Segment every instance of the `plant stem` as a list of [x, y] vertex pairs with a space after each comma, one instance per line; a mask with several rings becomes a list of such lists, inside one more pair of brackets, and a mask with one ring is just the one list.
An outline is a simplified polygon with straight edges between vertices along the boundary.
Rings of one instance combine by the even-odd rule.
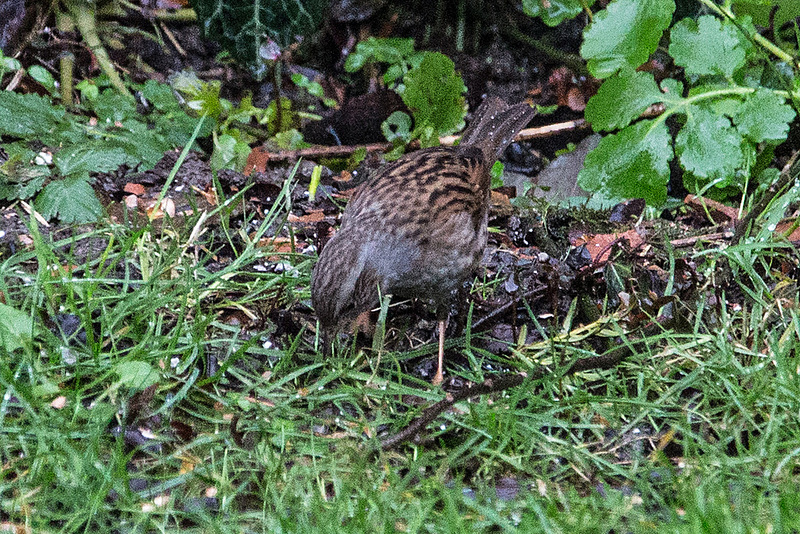
[[107, 76], [112, 86], [121, 94], [133, 100], [132, 95], [117, 72], [111, 60], [98, 35], [95, 16], [89, 4], [80, 0], [64, 0], [64, 4], [71, 15], [74, 23], [78, 29], [87, 45], [95, 55], [102, 70]]

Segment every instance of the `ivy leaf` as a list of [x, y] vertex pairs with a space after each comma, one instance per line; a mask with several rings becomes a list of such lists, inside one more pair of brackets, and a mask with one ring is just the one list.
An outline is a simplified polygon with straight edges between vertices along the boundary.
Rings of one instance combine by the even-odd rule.
[[219, 135], [214, 144], [214, 150], [210, 160], [210, 164], [213, 170], [228, 169], [240, 170], [244, 168], [247, 158], [251, 151], [249, 145], [231, 134], [239, 133], [231, 130], [229, 134]]
[[266, 76], [265, 58], [269, 56], [270, 45], [274, 42], [281, 49], [285, 49], [296, 41], [297, 36], [307, 35], [314, 31], [321, 20], [328, 2], [324, 0], [288, 0], [255, 2], [251, 0], [190, 0], [190, 4], [194, 9], [205, 36], [215, 40], [236, 57], [250, 66], [256, 76], [261, 77]]
[[736, 28], [730, 24], [723, 24], [715, 17], [708, 15], [703, 15], [696, 21], [687, 18], [678, 22], [671, 31], [669, 51], [677, 65], [683, 66], [687, 74], [694, 75], [720, 75], [729, 77], [745, 63], [745, 47]]
[[687, 170], [700, 177], [711, 178], [732, 175], [744, 162], [744, 156], [742, 148], [742, 137], [731, 124], [729, 119], [723, 116], [717, 115], [707, 108], [699, 106], [694, 106], [689, 110], [686, 123], [676, 137], [675, 144], [682, 166]]
[[49, 219], [57, 215], [63, 222], [70, 223], [74, 222], [83, 223], [97, 220], [102, 214], [102, 208], [92, 188], [88, 182], [88, 174], [82, 174], [50, 182], [38, 196], [35, 203], [37, 209], [45, 218]]
[[641, 115], [651, 104], [662, 101], [663, 97], [651, 73], [639, 72], [626, 68], [619, 73], [611, 77], [604, 82], [596, 95], [589, 100], [585, 112], [586, 119], [592, 126], [595, 131], [601, 131], [618, 129], [626, 126]]
[[785, 139], [788, 133], [790, 122], [795, 118], [795, 111], [789, 106], [784, 103], [784, 99], [769, 90], [760, 89], [748, 96], [736, 115], [733, 117], [739, 131], [756, 143], [764, 141], [781, 141]]
[[465, 113], [463, 93], [465, 89], [462, 78], [456, 73], [452, 60], [440, 53], [427, 53], [418, 67], [408, 72], [404, 78], [405, 90], [402, 95], [403, 101], [413, 113], [417, 130], [425, 133], [421, 140], [423, 144], [429, 146], [437, 141], [433, 138], [455, 132], [462, 122]]
[[662, 121], [644, 120], [628, 127], [617, 134], [604, 137], [596, 148], [588, 154], [578, 178], [579, 185], [586, 190], [598, 192], [605, 197], [616, 199], [643, 198], [649, 205], [660, 206], [666, 201], [666, 187], [669, 177], [669, 162], [673, 157], [670, 135], [666, 126]]
[[587, 65], [591, 73], [598, 78], [605, 78], [625, 67], [635, 68], [644, 63], [655, 50], [662, 35], [669, 25], [675, 6], [674, 0], [613, 0], [606, 9], [595, 15], [594, 21], [585, 31], [583, 44], [581, 48], [581, 55], [588, 60]]
[[[565, 20], [573, 18], [582, 12], [584, 8], [580, 0], [549, 0], [547, 3], [540, 0], [523, 0], [522, 5], [524, 13], [532, 17], [539, 17], [546, 24], [551, 27], [556, 26]], [[590, 6], [595, 2], [591, 1], [586, 3], [586, 7]]]

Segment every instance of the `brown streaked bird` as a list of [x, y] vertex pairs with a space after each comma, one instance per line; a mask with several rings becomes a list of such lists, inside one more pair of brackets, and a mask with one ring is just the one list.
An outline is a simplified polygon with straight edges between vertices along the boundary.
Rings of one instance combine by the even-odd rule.
[[491, 97], [483, 101], [457, 147], [434, 147], [408, 154], [378, 170], [354, 195], [345, 209], [340, 229], [323, 249], [312, 274], [311, 293], [327, 350], [333, 333], [339, 330], [352, 329], [359, 314], [379, 306], [379, 295], [432, 300], [435, 304], [439, 323], [438, 369], [432, 382], [435, 386], [442, 382], [445, 327], [454, 293], [476, 270], [487, 242], [487, 226], [492, 165], [518, 132], [532, 119], [536, 112], [527, 102], [509, 106], [501, 98]]

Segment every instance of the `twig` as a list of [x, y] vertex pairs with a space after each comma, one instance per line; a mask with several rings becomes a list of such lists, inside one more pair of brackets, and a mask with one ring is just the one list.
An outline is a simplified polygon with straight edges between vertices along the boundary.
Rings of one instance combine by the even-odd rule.
[[[375, 152], [388, 152], [394, 148], [393, 144], [388, 143], [375, 143], [364, 145], [316, 146], [302, 149], [273, 152], [268, 154], [269, 161], [278, 161], [295, 160], [300, 158], [337, 157], [348, 157], [358, 150], [364, 148], [368, 153]], [[524, 129], [515, 137], [516, 141], [550, 137], [563, 132], [587, 128], [588, 124], [582, 119], [564, 122], [540, 127]], [[451, 135], [439, 138], [441, 146], [453, 146], [460, 136]], [[409, 145], [410, 149], [418, 148], [419, 144], [417, 140]]]
[[[493, 376], [485, 380], [481, 384], [470, 383], [465, 387], [455, 392], [448, 392], [444, 399], [423, 410], [421, 414], [402, 430], [380, 441], [380, 447], [385, 451], [405, 441], [413, 438], [440, 415], [458, 402], [477, 396], [502, 391], [522, 385], [526, 380], [537, 380], [554, 371], [548, 366], [541, 366], [529, 373], [512, 373]], [[586, 358], [578, 359], [568, 366], [563, 374], [565, 375], [592, 370], [603, 370], [613, 368], [633, 352], [631, 347], [623, 345], [613, 350], [608, 354]]]
[[477, 328], [484, 323], [505, 313], [512, 308], [516, 308], [520, 301], [525, 300], [540, 294], [545, 290], [545, 286], [540, 286], [526, 292], [496, 308], [491, 312], [472, 323], [472, 329]]

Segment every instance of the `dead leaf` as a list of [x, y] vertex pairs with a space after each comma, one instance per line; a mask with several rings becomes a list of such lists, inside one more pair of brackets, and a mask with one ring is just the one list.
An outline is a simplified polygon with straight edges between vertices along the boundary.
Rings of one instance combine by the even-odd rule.
[[246, 176], [250, 176], [254, 172], [265, 172], [270, 158], [269, 152], [263, 147], [254, 147], [248, 156], [246, 163], [243, 170], [243, 174]]
[[145, 189], [143, 185], [136, 183], [129, 182], [125, 184], [123, 191], [125, 192], [140, 196], [145, 193]]

